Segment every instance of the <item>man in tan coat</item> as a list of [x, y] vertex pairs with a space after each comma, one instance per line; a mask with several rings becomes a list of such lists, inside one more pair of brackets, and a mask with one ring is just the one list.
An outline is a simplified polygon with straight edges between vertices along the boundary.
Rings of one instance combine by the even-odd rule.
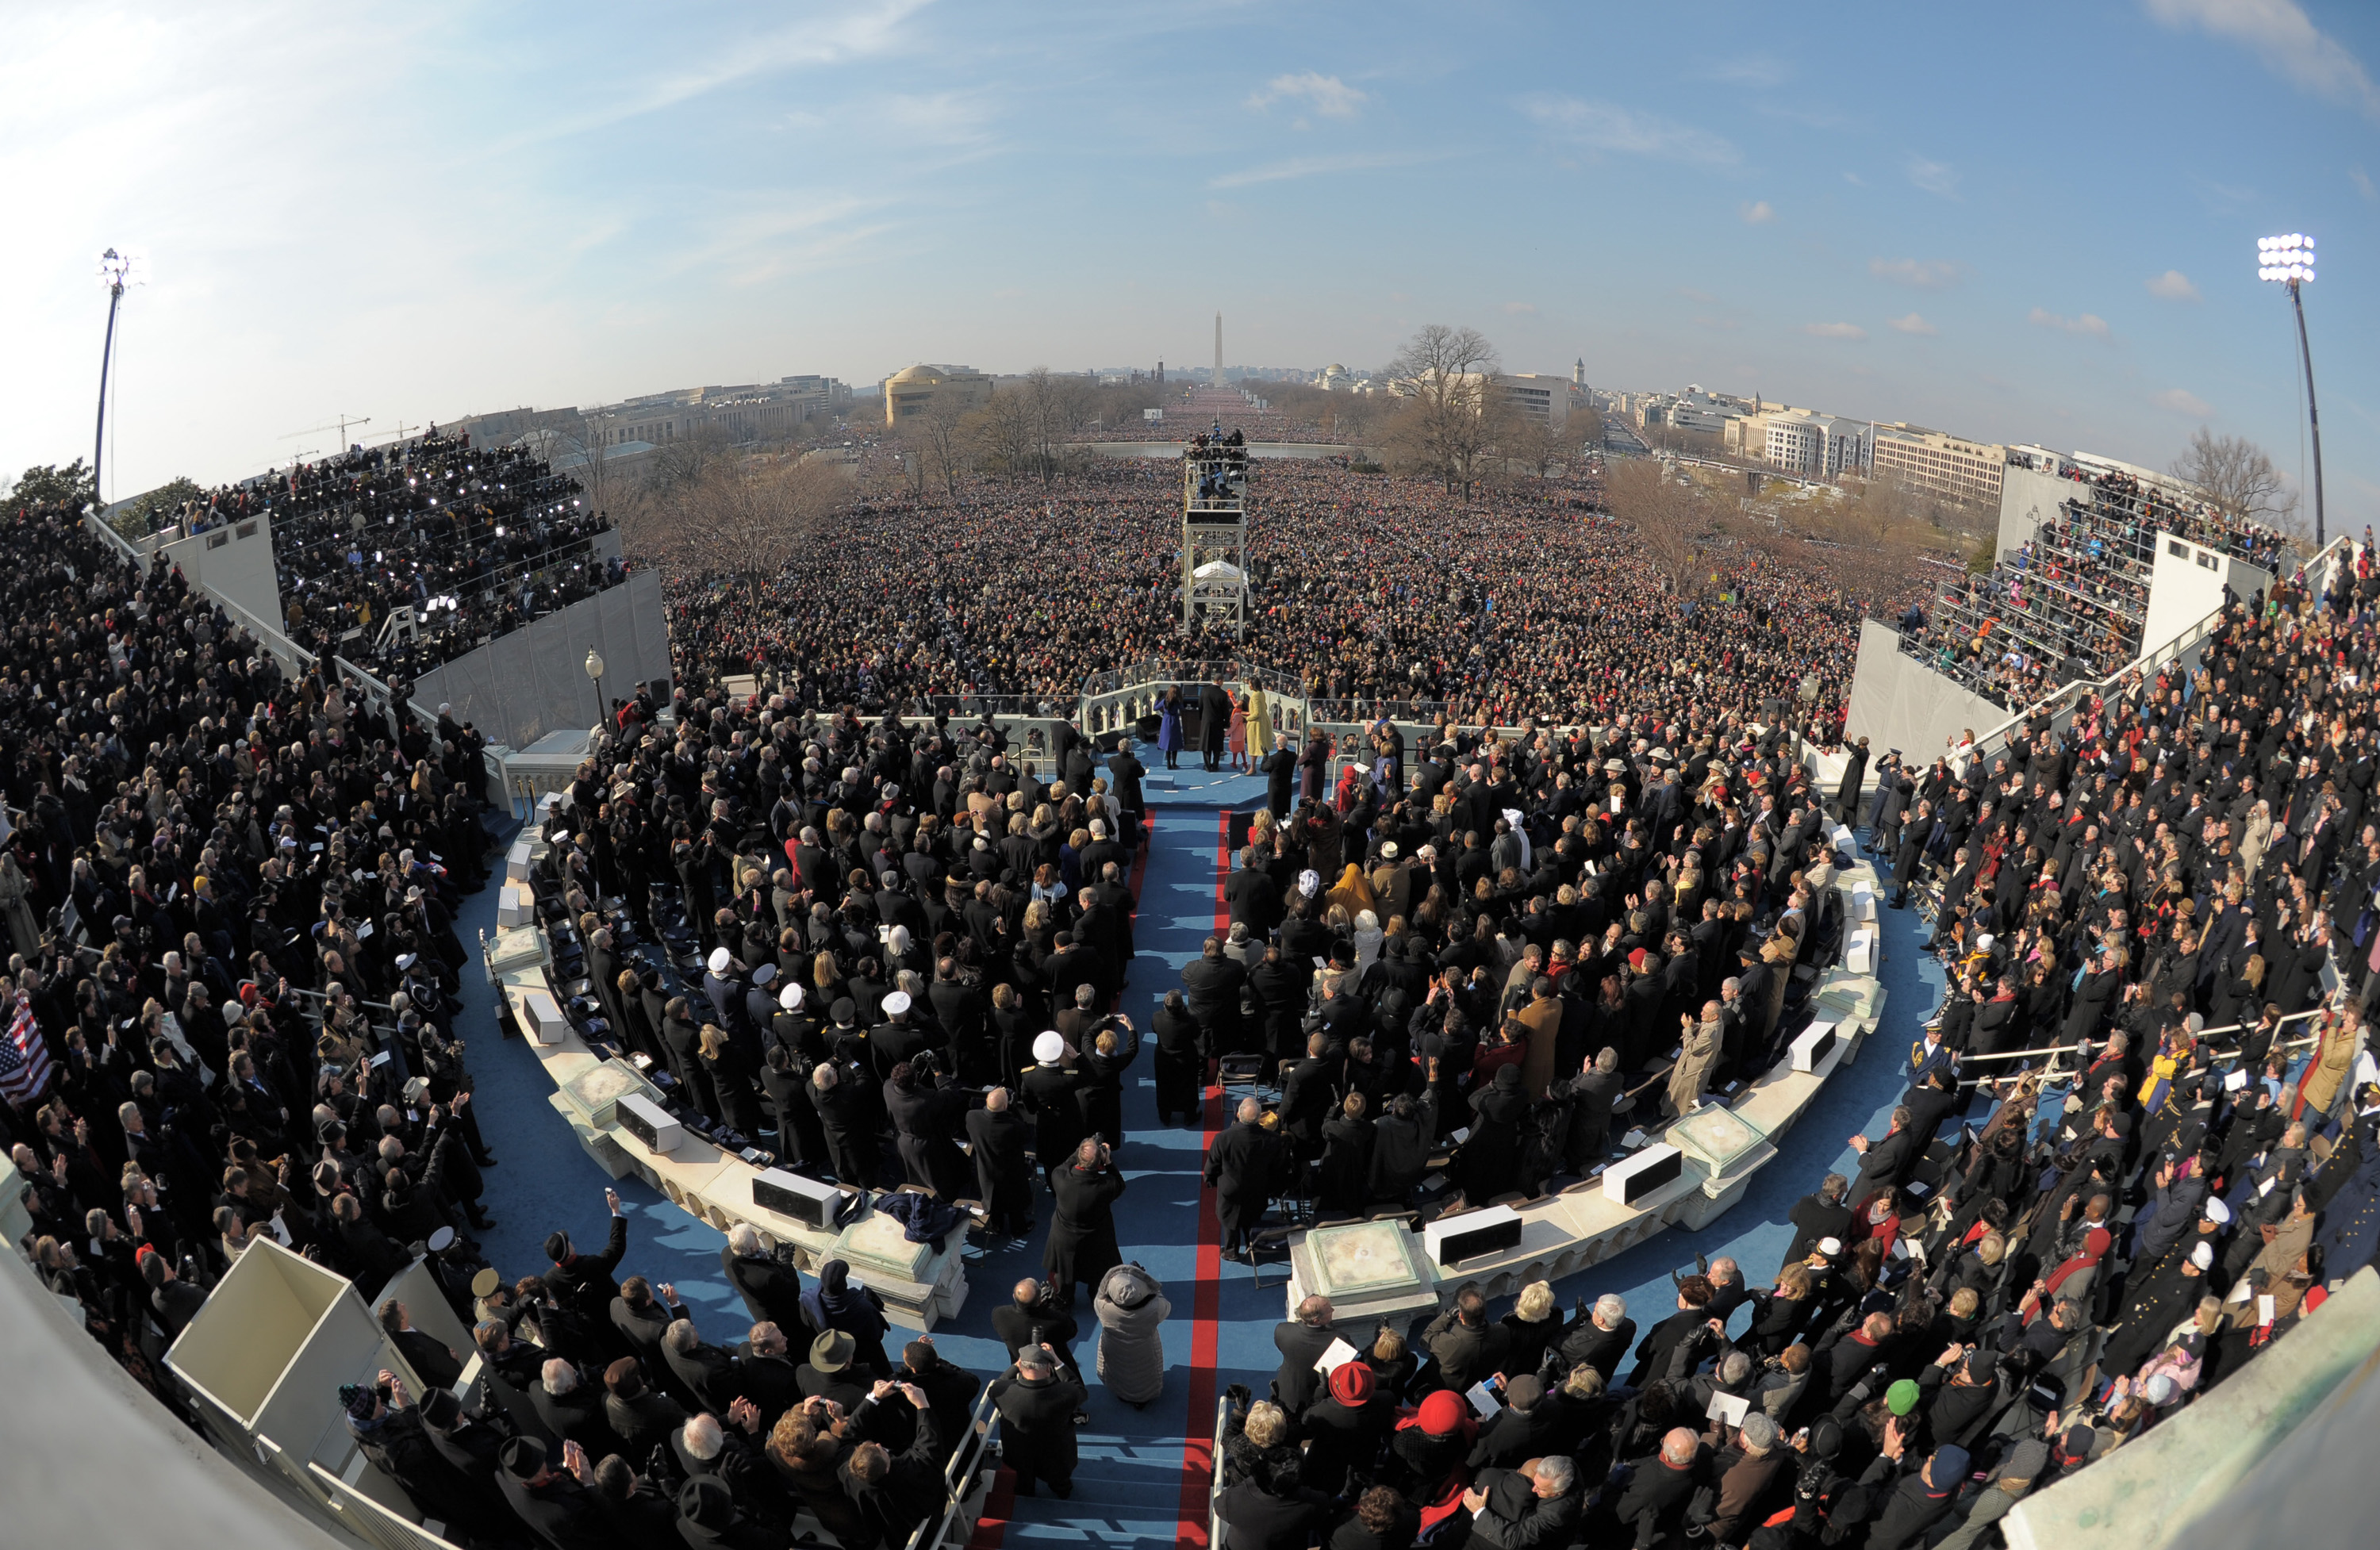
[[1682, 1015], [1682, 1053], [1670, 1073], [1665, 1107], [1671, 1115], [1682, 1116], [1690, 1110], [1702, 1096], [1717, 1063], [1721, 1046], [1721, 1010], [1718, 1000], [1705, 1002], [1700, 1019]]
[[1513, 1016], [1527, 1029], [1526, 1050], [1523, 1065], [1524, 1086], [1531, 1101], [1543, 1100], [1556, 1072], [1557, 1042], [1562, 1021], [1562, 1009], [1551, 977], [1539, 974], [1530, 983], [1532, 1000]]

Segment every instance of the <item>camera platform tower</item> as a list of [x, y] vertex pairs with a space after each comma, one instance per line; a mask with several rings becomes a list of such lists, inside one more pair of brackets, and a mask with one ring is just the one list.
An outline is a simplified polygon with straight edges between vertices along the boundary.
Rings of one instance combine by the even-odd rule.
[[1182, 615], [1185, 627], [1195, 634], [1205, 628], [1227, 629], [1234, 640], [1244, 638], [1247, 623], [1248, 582], [1246, 550], [1248, 454], [1245, 446], [1193, 445], [1183, 454], [1184, 505], [1182, 550]]

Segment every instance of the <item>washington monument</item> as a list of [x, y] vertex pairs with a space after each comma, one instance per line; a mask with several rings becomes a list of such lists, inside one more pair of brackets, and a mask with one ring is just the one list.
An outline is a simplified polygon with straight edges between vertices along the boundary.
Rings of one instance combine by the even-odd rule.
[[1215, 322], [1215, 358], [1213, 382], [1220, 387], [1223, 381], [1222, 317], [1219, 309]]

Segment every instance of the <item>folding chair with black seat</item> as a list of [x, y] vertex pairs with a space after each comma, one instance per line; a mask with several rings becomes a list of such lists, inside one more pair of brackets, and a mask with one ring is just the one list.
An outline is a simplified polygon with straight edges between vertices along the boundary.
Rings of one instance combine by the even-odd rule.
[[1260, 1229], [1249, 1237], [1248, 1258], [1254, 1284], [1260, 1290], [1263, 1286], [1263, 1268], [1268, 1259], [1276, 1256], [1284, 1267], [1290, 1264], [1290, 1245], [1309, 1229], [1301, 1224], [1289, 1223], [1276, 1227]]
[[[1261, 1084], [1265, 1057], [1257, 1051], [1223, 1055], [1217, 1060], [1217, 1083], [1223, 1090], [1227, 1101], [1236, 1101], [1237, 1096], [1256, 1096]], [[1235, 1096], [1232, 1090], [1235, 1087], [1246, 1089]]]

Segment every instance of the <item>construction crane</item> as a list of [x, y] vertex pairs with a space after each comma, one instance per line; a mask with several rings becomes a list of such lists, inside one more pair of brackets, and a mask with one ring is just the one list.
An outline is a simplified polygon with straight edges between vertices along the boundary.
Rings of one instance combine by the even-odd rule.
[[348, 426], [370, 424], [370, 417], [356, 417], [342, 414], [334, 421], [282, 436], [280, 440], [293, 440], [326, 430], [335, 429], [339, 431], [338, 449], [344, 454], [351, 445], [346, 433]]

